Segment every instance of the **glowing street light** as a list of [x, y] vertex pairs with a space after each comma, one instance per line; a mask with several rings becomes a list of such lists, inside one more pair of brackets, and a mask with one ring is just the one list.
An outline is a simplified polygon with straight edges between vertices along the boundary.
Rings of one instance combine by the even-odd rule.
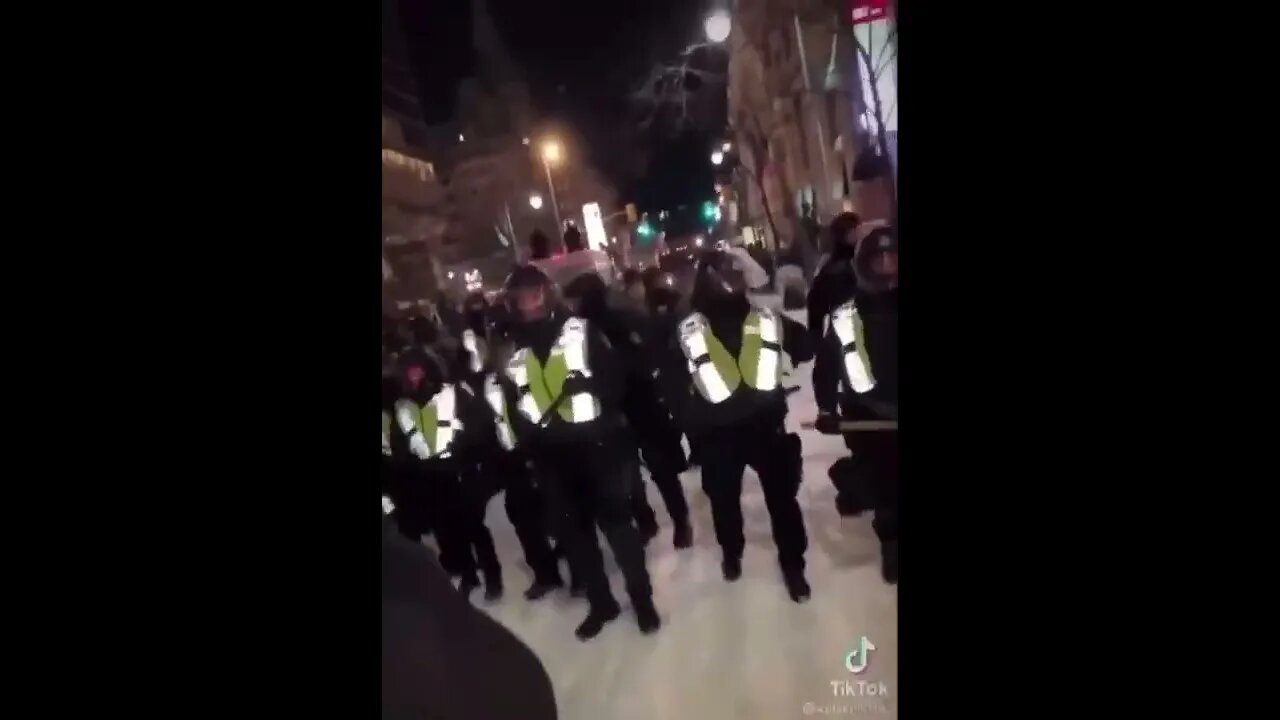
[[728, 37], [731, 29], [731, 19], [728, 13], [722, 10], [718, 10], [708, 15], [704, 22], [704, 31], [709, 41], [716, 43], [724, 42]]
[[556, 223], [557, 233], [563, 229], [551, 171], [551, 164], [559, 164], [562, 158], [562, 149], [559, 143], [553, 139], [548, 139], [542, 144], [541, 153], [549, 191]]
[[726, 141], [722, 144], [721, 148], [722, 152], [726, 153], [730, 152], [732, 147], [731, 143]]
[[543, 200], [541, 196], [536, 193], [532, 193], [529, 198], [529, 203], [531, 207], [535, 210], [540, 210], [543, 206]]
[[712, 152], [711, 156], [711, 160], [712, 164], [717, 165], [721, 165], [724, 159], [724, 155], [722, 151], [717, 150]]
[[554, 140], [548, 140], [543, 144], [542, 151], [542, 156], [545, 163], [558, 164], [562, 158], [562, 149], [559, 143]]

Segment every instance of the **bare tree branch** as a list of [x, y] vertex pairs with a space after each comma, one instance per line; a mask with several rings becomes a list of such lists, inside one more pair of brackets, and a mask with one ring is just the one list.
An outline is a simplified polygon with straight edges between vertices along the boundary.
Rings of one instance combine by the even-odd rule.
[[896, 49], [892, 55], [884, 59], [884, 62], [878, 65], [871, 73], [873, 78], [877, 80], [881, 77], [883, 72], [892, 61], [896, 59]]

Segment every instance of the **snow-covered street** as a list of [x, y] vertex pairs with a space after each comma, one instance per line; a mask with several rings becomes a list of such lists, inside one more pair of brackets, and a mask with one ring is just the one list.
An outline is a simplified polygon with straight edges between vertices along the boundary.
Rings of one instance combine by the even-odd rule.
[[[502, 560], [507, 593], [501, 602], [488, 606], [476, 596], [476, 602], [525, 641], [542, 658], [554, 684], [563, 720], [772, 720], [835, 715], [891, 718], [897, 715], [897, 591], [879, 576], [878, 551], [869, 513], [857, 518], [839, 518], [834, 506], [834, 491], [825, 471], [846, 450], [840, 438], [800, 429], [800, 423], [816, 416], [810, 381], [811, 363], [793, 371], [789, 382], [802, 388], [790, 397], [789, 427], [802, 435], [806, 471], [799, 497], [809, 535], [808, 578], [813, 589], [812, 600], [799, 606], [789, 600], [780, 577], [765, 503], [753, 470], [745, 471], [743, 505], [747, 546], [741, 580], [731, 584], [723, 580], [708, 503], [696, 467], [682, 477], [693, 517], [695, 546], [678, 552], [672, 547], [670, 520], [653, 484], [647, 483], [650, 499], [663, 527], [646, 551], [663, 628], [652, 637], [639, 634], [619, 575], [602, 540], [616, 595], [624, 606], [624, 615], [590, 643], [578, 642], [572, 631], [588, 610], [585, 603], [560, 592], [533, 604], [520, 595], [531, 579], [499, 498], [490, 503], [487, 518]], [[845, 668], [845, 658], [864, 636], [873, 645], [866, 670], [856, 675]], [[494, 692], [502, 692], [502, 678], [494, 678]]]

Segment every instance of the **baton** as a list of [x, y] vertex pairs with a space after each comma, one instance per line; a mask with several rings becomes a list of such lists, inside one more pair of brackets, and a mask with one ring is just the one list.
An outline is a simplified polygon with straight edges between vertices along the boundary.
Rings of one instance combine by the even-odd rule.
[[[837, 425], [839, 432], [893, 431], [898, 431], [898, 422], [894, 420], [842, 420]], [[815, 429], [815, 423], [811, 421], [801, 422], [802, 429]]]

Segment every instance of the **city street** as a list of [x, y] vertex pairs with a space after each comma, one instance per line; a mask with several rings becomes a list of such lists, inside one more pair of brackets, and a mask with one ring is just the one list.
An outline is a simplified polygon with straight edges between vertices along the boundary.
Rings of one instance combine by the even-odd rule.
[[[790, 601], [780, 578], [765, 502], [753, 471], [746, 470], [743, 503], [747, 548], [742, 579], [731, 584], [723, 580], [707, 499], [701, 488], [697, 468], [684, 473], [683, 482], [693, 515], [695, 546], [679, 552], [672, 548], [670, 521], [655, 488], [648, 483], [650, 501], [662, 522], [662, 532], [648, 545], [647, 558], [664, 627], [653, 636], [641, 636], [630, 613], [619, 573], [609, 560], [613, 590], [624, 606], [624, 614], [591, 643], [575, 640], [573, 629], [586, 613], [585, 601], [571, 600], [564, 591], [535, 604], [519, 596], [530, 578], [499, 497], [488, 507], [488, 522], [503, 562], [508, 595], [494, 606], [477, 603], [514, 632], [540, 656], [554, 683], [561, 715], [566, 720], [697, 718], [701, 720], [775, 720], [832, 715], [895, 718], [897, 714], [897, 590], [880, 579], [877, 547], [869, 513], [857, 518], [839, 518], [834, 506], [834, 492], [825, 470], [846, 451], [840, 436], [825, 436], [798, 426], [817, 415], [810, 384], [811, 363], [792, 372], [790, 382], [802, 388], [790, 397], [789, 427], [802, 434], [806, 474], [799, 495], [809, 535], [808, 577], [813, 589], [812, 599], [801, 606]], [[855, 675], [845, 668], [845, 658], [863, 636], [873, 645], [866, 671]], [[502, 692], [502, 678], [492, 678], [494, 692]], [[833, 682], [844, 692], [854, 695], [835, 696]], [[887, 694], [857, 696], [873, 689]]]

